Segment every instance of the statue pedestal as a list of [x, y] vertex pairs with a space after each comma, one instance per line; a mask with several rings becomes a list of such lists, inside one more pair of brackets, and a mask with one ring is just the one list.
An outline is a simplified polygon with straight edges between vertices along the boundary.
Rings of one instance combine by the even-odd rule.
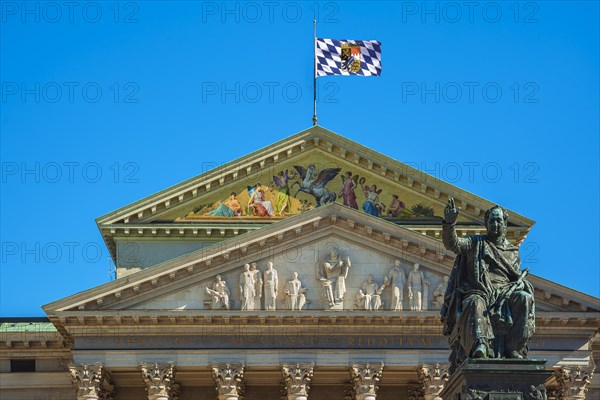
[[439, 396], [444, 400], [546, 400], [544, 382], [553, 375], [553, 371], [545, 369], [546, 360], [516, 359], [467, 359], [459, 367], [444, 386]]

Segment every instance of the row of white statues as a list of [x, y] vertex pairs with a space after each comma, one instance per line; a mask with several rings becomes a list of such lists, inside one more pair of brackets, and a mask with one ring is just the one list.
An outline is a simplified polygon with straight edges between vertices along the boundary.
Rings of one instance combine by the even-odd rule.
[[[369, 275], [358, 291], [355, 298], [355, 306], [359, 309], [371, 311], [383, 309], [382, 293], [386, 287], [390, 289], [391, 304], [387, 308], [398, 311], [404, 310], [404, 287], [408, 292], [408, 309], [415, 311], [428, 310], [428, 291], [430, 283], [420, 269], [420, 265], [415, 263], [407, 278], [399, 260], [396, 260], [384, 278], [381, 285], [375, 282], [373, 275]], [[242, 310], [276, 310], [279, 291], [279, 283], [278, 272], [269, 261], [263, 274], [257, 267], [256, 263], [245, 264], [239, 279], [239, 291]], [[351, 265], [349, 257], [342, 258], [333, 250], [324, 261], [317, 265], [317, 278], [323, 290], [323, 296], [331, 308], [341, 307], [347, 290], [346, 281]], [[306, 305], [306, 288], [303, 288], [297, 272], [293, 272], [291, 279], [284, 285], [285, 305], [288, 310], [302, 310]], [[206, 292], [211, 298], [211, 309], [231, 309], [230, 293], [226, 282], [218, 275], [211, 288], [206, 287]], [[432, 296], [432, 306], [439, 309], [443, 303], [449, 277], [445, 276], [434, 290]]]
[[[276, 310], [276, 301], [278, 294], [279, 283], [277, 270], [273, 269], [273, 262], [267, 262], [267, 268], [264, 273], [264, 277], [258, 269], [255, 263], [244, 265], [244, 271], [240, 274], [239, 285], [239, 290], [241, 302], [241, 310], [254, 310], [261, 309], [261, 301], [264, 292], [264, 310]], [[284, 290], [287, 300], [287, 308], [291, 310], [302, 310], [306, 304], [306, 288], [302, 288], [301, 282], [298, 278], [297, 272], [293, 272], [291, 280], [286, 283]], [[211, 297], [211, 309], [230, 309], [230, 292], [224, 280], [218, 275], [211, 288], [206, 287], [206, 291]]]

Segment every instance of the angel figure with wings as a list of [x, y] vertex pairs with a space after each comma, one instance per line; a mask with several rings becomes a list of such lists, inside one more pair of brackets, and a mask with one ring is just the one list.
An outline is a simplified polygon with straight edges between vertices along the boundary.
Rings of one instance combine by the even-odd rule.
[[370, 185], [363, 186], [364, 182], [365, 182], [364, 178], [361, 178], [360, 183], [362, 187], [366, 200], [362, 206], [364, 212], [374, 216], [379, 216], [380, 212], [384, 207], [381, 203], [379, 199], [382, 189], [377, 189], [377, 185], [368, 186]]
[[341, 176], [343, 184], [341, 191], [339, 195], [343, 200], [343, 204], [354, 209], [358, 209], [358, 205], [356, 199], [355, 188], [357, 187], [358, 175], [353, 175], [352, 171], [348, 171], [342, 176]]
[[341, 170], [341, 168], [330, 168], [324, 169], [317, 174], [317, 169], [314, 164], [310, 164], [306, 170], [303, 166], [293, 165], [300, 175], [301, 181], [296, 181], [291, 186], [298, 185], [299, 187], [294, 197], [301, 191], [311, 195], [315, 198], [317, 207], [334, 202], [336, 199], [336, 194], [325, 187], [327, 183], [333, 179]]

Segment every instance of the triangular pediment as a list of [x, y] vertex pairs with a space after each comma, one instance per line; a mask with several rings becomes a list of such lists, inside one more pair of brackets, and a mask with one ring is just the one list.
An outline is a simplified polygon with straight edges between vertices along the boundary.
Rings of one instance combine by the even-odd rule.
[[[448, 195], [454, 197], [463, 208], [464, 222], [482, 223], [485, 210], [494, 204], [403, 163], [383, 155], [321, 127], [313, 127], [295, 135], [150, 196], [98, 218], [97, 222], [101, 225], [120, 223], [132, 224], [159, 221], [207, 220], [212, 218], [193, 212], [202, 206], [210, 208], [219, 201], [226, 201], [232, 191], [236, 191], [243, 207], [248, 199], [247, 187], [260, 183], [278, 192], [273, 176], [286, 169], [297, 174], [289, 183], [301, 180], [300, 174], [292, 167], [296, 165], [306, 168], [311, 164], [316, 165], [318, 172], [328, 168], [339, 168], [340, 172], [326, 186], [332, 192], [338, 195], [336, 201], [342, 204], [342, 177], [346, 171], [352, 171], [354, 175], [364, 179], [364, 185], [381, 189], [380, 200], [385, 206], [392, 203], [394, 193], [404, 203], [405, 212], [399, 214], [398, 218], [414, 219], [440, 218]], [[516, 226], [532, 227], [533, 221], [511, 211], [511, 220]], [[300, 191], [297, 198], [301, 202], [305, 200], [315, 207], [316, 199], [310, 195]], [[358, 206], [365, 200], [358, 184], [355, 189]], [[300, 205], [294, 201], [294, 206], [286, 211], [286, 215], [298, 214]], [[422, 205], [424, 210], [413, 210], [415, 205]], [[291, 191], [296, 192], [297, 187]]]
[[[293, 272], [297, 272], [304, 288], [308, 289], [306, 296], [308, 310], [330, 310], [317, 271], [333, 247], [343, 259], [349, 256], [351, 263], [345, 284], [346, 290], [341, 310], [359, 310], [356, 299], [368, 276], [372, 275], [377, 285], [381, 285], [396, 259], [400, 260], [406, 276], [414, 263], [419, 263], [425, 279], [430, 283], [427, 304], [435, 310], [433, 295], [445, 275], [449, 275], [455, 256], [443, 248], [437, 240], [398, 225], [337, 204], [331, 204], [302, 214], [188, 254], [106, 284], [44, 306], [44, 310], [52, 317], [63, 313], [81, 312], [87, 315], [110, 310], [208, 310], [212, 308], [206, 289], [214, 284], [217, 274], [228, 284], [232, 310], [240, 310], [242, 301], [239, 286], [244, 264], [255, 262], [263, 275], [268, 261], [273, 262], [279, 278], [277, 301], [278, 310], [286, 308], [284, 289]], [[598, 310], [597, 299], [557, 285], [531, 274], [529, 279], [536, 289], [536, 301], [540, 310], [569, 312]], [[390, 311], [390, 295], [385, 289], [381, 294], [384, 303], [382, 311]], [[409, 307], [405, 292], [405, 310]], [[210, 312], [224, 312], [228, 310], [214, 310]]]
[[[317, 126], [298, 133], [283, 140], [100, 217], [97, 222], [112, 254], [111, 236], [119, 233], [160, 235], [174, 226], [180, 226], [181, 235], [188, 234], [187, 229], [198, 231], [198, 226], [209, 231], [221, 224], [236, 225], [235, 231], [251, 230], [253, 225], [273, 222], [300, 213], [317, 205], [317, 200], [313, 195], [299, 191], [295, 182], [303, 183], [302, 171], [294, 167], [306, 169], [312, 164], [316, 167], [316, 174], [329, 169], [338, 171], [324, 187], [336, 196], [335, 202], [350, 204], [354, 195], [357, 208], [362, 211], [366, 200], [365, 188], [377, 188], [379, 216], [406, 225], [430, 225], [439, 222], [449, 195], [454, 197], [462, 210], [460, 222], [470, 226], [482, 225], [484, 213], [493, 203], [323, 128]], [[248, 206], [252, 186], [261, 183], [266, 199], [272, 203], [274, 214], [267, 217], [255, 215], [256, 211]], [[519, 229], [514, 241], [518, 244], [533, 225], [533, 221], [510, 210], [512, 226]], [[228, 201], [232, 192], [236, 193], [239, 206], [234, 217], [224, 217], [217, 209], [220, 204]], [[287, 170], [290, 174], [289, 184], [291, 197], [287, 200], [280, 197], [280, 181], [274, 177]], [[355, 186], [344, 191], [344, 180], [349, 170]]]
[[[325, 188], [336, 197], [335, 201], [340, 204], [351, 204], [355, 195], [355, 207], [362, 212], [367, 199], [365, 187], [379, 193], [376, 202], [380, 217], [436, 237], [435, 230], [439, 224], [448, 196], [454, 197], [462, 210], [459, 221], [470, 234], [482, 227], [485, 212], [493, 203], [323, 128], [316, 126], [296, 134], [276, 143], [107, 214], [96, 220], [111, 253], [115, 259], [115, 237], [154, 237], [169, 236], [175, 233], [180, 237], [214, 238], [213, 232], [219, 232], [223, 238], [252, 230], [304, 212], [318, 205], [315, 196], [298, 190], [303, 181], [301, 168], [305, 170], [313, 163], [317, 174], [326, 170], [334, 171]], [[265, 197], [275, 212], [269, 216], [262, 215], [249, 205], [249, 188], [260, 182]], [[535, 222], [510, 210], [512, 228], [508, 239], [519, 244]], [[287, 170], [289, 174], [290, 198], [281, 197], [279, 182], [274, 177]], [[228, 201], [232, 192], [236, 192], [235, 216], [225, 216], [219, 211], [232, 212], [219, 205]], [[353, 188], [344, 191], [344, 173], [352, 172]]]

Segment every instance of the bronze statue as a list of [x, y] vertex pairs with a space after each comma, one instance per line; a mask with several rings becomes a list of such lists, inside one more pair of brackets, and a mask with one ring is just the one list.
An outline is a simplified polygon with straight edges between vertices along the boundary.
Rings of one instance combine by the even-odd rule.
[[442, 227], [443, 241], [445, 248], [457, 254], [444, 297], [444, 302], [441, 312], [441, 318], [444, 325], [444, 335], [448, 336], [452, 352], [450, 356], [451, 374], [465, 358], [525, 358], [528, 350], [527, 344], [535, 329], [534, 301], [533, 288], [525, 278], [528, 270], [520, 271], [519, 248], [509, 243], [506, 237], [508, 218], [507, 211], [498, 206], [493, 207], [485, 212], [486, 234], [459, 238], [456, 233], [455, 225], [460, 209], [456, 208], [453, 198], [449, 198], [445, 209]]

